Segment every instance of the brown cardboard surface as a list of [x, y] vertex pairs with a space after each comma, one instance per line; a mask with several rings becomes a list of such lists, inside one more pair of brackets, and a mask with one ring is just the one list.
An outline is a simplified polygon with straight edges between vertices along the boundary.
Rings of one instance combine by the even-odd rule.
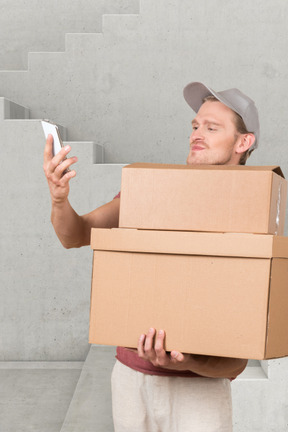
[[118, 228], [108, 229], [99, 229], [91, 230], [91, 248], [95, 250], [117, 251], [138, 252], [188, 255], [203, 255], [222, 256], [245, 257], [266, 258], [279, 257], [288, 258], [288, 237], [256, 234], [234, 233], [215, 233], [172, 231], [142, 230]]
[[202, 166], [151, 164], [133, 164], [122, 168], [122, 179], [119, 226], [123, 228], [131, 228], [167, 230], [256, 233], [284, 235], [284, 217], [286, 205], [287, 184], [279, 167], [214, 166]]
[[288, 259], [273, 259], [271, 271], [271, 280], [268, 324], [267, 333], [266, 354], [267, 358], [280, 357], [283, 355], [283, 347], [288, 347], [288, 288]]
[[[288, 260], [284, 258], [274, 258], [273, 254], [287, 256], [287, 239], [274, 236], [259, 236], [248, 234], [183, 233], [159, 232], [160, 237], [150, 236], [153, 232], [120, 229], [106, 230], [92, 229], [92, 244], [94, 255], [89, 342], [95, 343], [136, 347], [140, 334], [152, 327], [166, 330], [166, 349], [200, 354], [259, 359], [278, 357], [288, 355], [287, 325], [288, 307], [288, 296], [285, 289], [288, 278]], [[228, 250], [241, 250], [244, 255], [245, 244], [256, 244], [258, 236], [262, 249], [267, 248], [265, 257], [237, 256], [230, 255]], [[224, 240], [223, 255], [212, 255], [221, 236]], [[182, 234], [186, 234], [186, 244], [190, 236], [194, 248], [191, 255], [187, 248]], [[123, 251], [119, 250], [123, 245], [127, 236], [127, 244]], [[195, 253], [198, 245], [203, 254]], [[184, 253], [178, 253], [183, 243]], [[159, 253], [159, 239], [161, 239], [161, 250]], [[138, 242], [137, 251], [132, 250]], [[149, 240], [153, 238], [147, 252]], [[211, 251], [209, 254], [209, 240], [211, 244]], [[145, 252], [138, 251], [144, 246]], [[173, 241], [175, 246], [174, 253], [172, 245]], [[164, 243], [166, 234], [168, 241]], [[272, 276], [270, 285], [270, 271]], [[203, 237], [205, 245], [203, 250]], [[105, 235], [107, 240], [105, 247]]]

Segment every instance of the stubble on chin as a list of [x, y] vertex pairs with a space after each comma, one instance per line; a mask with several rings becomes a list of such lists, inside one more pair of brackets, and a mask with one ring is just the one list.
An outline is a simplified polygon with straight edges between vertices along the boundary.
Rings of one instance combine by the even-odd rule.
[[194, 154], [187, 156], [186, 164], [189, 165], [226, 165], [230, 163], [231, 157], [230, 155], [224, 155], [220, 157], [217, 155], [203, 155], [205, 154], [197, 155], [199, 154], [193, 155]]

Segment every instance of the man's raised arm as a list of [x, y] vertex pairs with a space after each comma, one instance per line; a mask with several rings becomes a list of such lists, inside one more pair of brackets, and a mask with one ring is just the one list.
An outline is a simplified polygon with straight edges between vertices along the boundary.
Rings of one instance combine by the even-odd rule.
[[85, 215], [79, 216], [74, 210], [70, 204], [68, 199], [69, 191], [69, 182], [76, 174], [75, 169], [64, 173], [66, 169], [71, 167], [77, 160], [76, 156], [65, 159], [71, 149], [70, 146], [65, 146], [54, 158], [52, 155], [53, 136], [49, 135], [46, 142], [44, 153], [44, 162], [43, 167], [49, 186], [52, 204], [51, 219], [54, 229], [60, 241], [65, 248], [79, 247], [90, 244], [90, 232], [92, 227], [105, 228], [118, 227], [120, 200], [117, 198]]

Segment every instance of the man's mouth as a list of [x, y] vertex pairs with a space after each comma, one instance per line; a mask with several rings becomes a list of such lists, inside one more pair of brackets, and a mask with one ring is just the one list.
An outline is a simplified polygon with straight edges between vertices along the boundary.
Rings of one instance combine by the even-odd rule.
[[191, 148], [192, 150], [193, 151], [200, 151], [205, 149], [205, 147], [198, 144], [194, 144], [194, 146], [193, 144]]

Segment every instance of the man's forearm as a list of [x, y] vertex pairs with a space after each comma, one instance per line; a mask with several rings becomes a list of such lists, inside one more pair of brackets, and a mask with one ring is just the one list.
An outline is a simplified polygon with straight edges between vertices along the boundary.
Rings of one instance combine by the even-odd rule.
[[67, 198], [64, 202], [52, 204], [51, 219], [54, 229], [58, 237], [62, 244], [65, 248], [82, 247], [80, 246], [88, 245], [90, 241], [90, 235], [85, 228], [85, 224], [83, 223], [83, 219], [74, 211]]
[[198, 374], [206, 377], [217, 378], [236, 378], [245, 368], [247, 364], [248, 360], [242, 359], [233, 358], [219, 357], [199, 355], [191, 355], [189, 365], [189, 369], [194, 372]]

